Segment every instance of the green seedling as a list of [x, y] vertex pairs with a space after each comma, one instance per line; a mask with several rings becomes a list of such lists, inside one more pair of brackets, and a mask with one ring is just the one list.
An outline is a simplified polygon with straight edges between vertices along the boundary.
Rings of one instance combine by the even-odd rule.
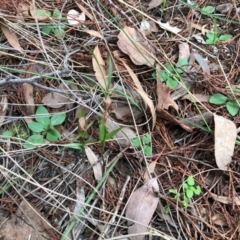
[[232, 35], [228, 34], [219, 35], [215, 32], [207, 32], [206, 35], [207, 38], [206, 43], [212, 45], [213, 45], [219, 42], [228, 40], [232, 38]]
[[178, 85], [179, 81], [181, 81], [181, 76], [186, 69], [188, 64], [188, 62], [186, 58], [180, 58], [175, 67], [174, 68], [172, 64], [168, 64], [165, 66], [165, 70], [161, 70], [159, 74], [160, 80], [161, 81], [165, 83], [166, 83], [167, 86], [172, 89], [176, 88]]
[[210, 103], [217, 105], [225, 105], [226, 108], [228, 112], [231, 116], [235, 116], [239, 112], [240, 106], [239, 104], [240, 98], [237, 98], [238, 102], [236, 100], [231, 100], [226, 96], [222, 94], [218, 93], [213, 95], [212, 95], [209, 100]]
[[202, 14], [206, 15], [210, 15], [210, 14], [214, 13], [215, 9], [213, 6], [206, 6], [204, 7], [200, 10]]
[[200, 186], [199, 185], [195, 186], [195, 181], [193, 177], [191, 176], [189, 176], [185, 182], [183, 184], [182, 192], [179, 192], [175, 189], [169, 189], [169, 192], [173, 194], [174, 194], [174, 199], [181, 201], [184, 207], [188, 207], [189, 206], [189, 202], [194, 196], [195, 195], [200, 195], [202, 191]]
[[137, 136], [131, 140], [133, 146], [137, 148], [141, 147], [142, 145], [142, 149], [145, 156], [151, 156], [152, 154], [152, 148], [150, 144], [151, 144], [151, 135], [149, 134], [145, 134], [141, 139]]
[[60, 132], [56, 129], [55, 130], [54, 126], [62, 124], [65, 120], [66, 118], [66, 114], [64, 113], [57, 114], [50, 118], [50, 115], [48, 111], [45, 107], [41, 106], [39, 106], [36, 111], [36, 115], [35, 120], [37, 121], [34, 121], [28, 124], [29, 129], [35, 133], [42, 133], [42, 135], [38, 134], [34, 134], [29, 137], [24, 145], [25, 148], [34, 148], [35, 145], [41, 145], [43, 142], [45, 136], [48, 141], [49, 141], [53, 142], [58, 140], [61, 136]]
[[[43, 26], [41, 30], [43, 34], [47, 36], [51, 34], [52, 33], [59, 39], [63, 38], [65, 34], [65, 31], [64, 31], [67, 25], [67, 22], [62, 20], [62, 16], [60, 11], [57, 9], [55, 9], [52, 16], [53, 16], [53, 19], [59, 21], [59, 25], [58, 22], [54, 23], [50, 23]], [[51, 12], [47, 11], [50, 13], [49, 17], [51, 16]], [[44, 11], [46, 11], [45, 9]]]

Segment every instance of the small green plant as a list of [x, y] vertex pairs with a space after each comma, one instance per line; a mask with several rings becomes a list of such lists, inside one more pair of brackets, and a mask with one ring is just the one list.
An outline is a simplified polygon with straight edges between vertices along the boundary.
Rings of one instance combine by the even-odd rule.
[[144, 148], [142, 149], [145, 156], [151, 156], [152, 154], [152, 149], [150, 144], [151, 142], [151, 138], [150, 134], [145, 134], [141, 139], [137, 136], [131, 140], [133, 146], [137, 148], [138, 148], [142, 146]]
[[206, 43], [209, 44], [213, 45], [219, 42], [228, 40], [232, 38], [232, 35], [228, 34], [219, 35], [215, 32], [207, 32], [206, 35], [207, 38]]
[[201, 13], [205, 15], [209, 15], [213, 13], [215, 10], [216, 9], [212, 6], [206, 6], [201, 9]]
[[47, 136], [46, 137], [47, 140], [53, 142], [58, 140], [61, 136], [60, 132], [56, 129], [55, 130], [54, 126], [62, 124], [65, 120], [67, 114], [63, 113], [57, 114], [50, 118], [50, 115], [48, 111], [45, 107], [41, 106], [39, 106], [36, 111], [36, 115], [35, 120], [37, 121], [34, 121], [28, 124], [29, 129], [33, 131], [35, 133], [42, 133], [42, 135], [38, 134], [34, 134], [29, 137], [24, 145], [25, 148], [34, 148], [34, 145], [40, 145], [42, 144], [44, 139], [43, 136]]
[[[231, 116], [235, 116], [239, 111], [240, 107], [239, 103], [234, 100], [231, 100], [226, 96], [222, 94], [218, 93], [213, 95], [212, 95], [209, 100], [210, 103], [218, 105], [225, 105], [226, 108], [228, 112]], [[240, 101], [240, 98], [238, 98], [238, 101]]]
[[181, 76], [186, 68], [187, 68], [188, 62], [186, 58], [180, 58], [175, 67], [174, 68], [172, 64], [168, 64], [165, 66], [165, 70], [161, 70], [159, 74], [160, 80], [161, 81], [165, 83], [169, 88], [173, 89], [177, 87], [180, 80], [181, 80]]
[[195, 181], [193, 177], [191, 176], [190, 175], [184, 183], [183, 182], [182, 192], [179, 192], [175, 189], [169, 189], [169, 192], [173, 194], [174, 194], [174, 198], [181, 201], [184, 207], [188, 207], [189, 203], [189, 200], [195, 196], [193, 195], [200, 195], [201, 191], [202, 191], [200, 186], [199, 185], [195, 186]]
[[[67, 22], [62, 20], [62, 16], [60, 11], [57, 9], [55, 9], [52, 15], [54, 20], [60, 21], [59, 25], [56, 21], [56, 23], [50, 23], [43, 26], [42, 29], [41, 28], [43, 34], [48, 36], [49, 35], [52, 33], [58, 38], [60, 39], [64, 37], [65, 33], [65, 29], [67, 24]], [[47, 11], [47, 16], [51, 17], [51, 12]], [[42, 12], [43, 13], [41, 14], [46, 15], [45, 11], [47, 10], [41, 10], [45, 12]], [[38, 10], [41, 11], [40, 9]], [[40, 12], [39, 14], [42, 13]]]

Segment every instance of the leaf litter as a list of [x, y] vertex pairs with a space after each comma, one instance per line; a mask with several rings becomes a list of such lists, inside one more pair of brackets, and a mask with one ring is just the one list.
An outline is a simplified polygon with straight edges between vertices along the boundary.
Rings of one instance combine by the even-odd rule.
[[[73, 239], [100, 238], [126, 238], [126, 222], [122, 221], [125, 207], [129, 199], [135, 211], [129, 215], [135, 220], [129, 221], [129, 233], [132, 239], [142, 239], [145, 234], [151, 239], [157, 236], [167, 239], [174, 239], [182, 235], [185, 239], [206, 238], [238, 238], [237, 224], [238, 220], [237, 216], [239, 171], [239, 138], [234, 134], [239, 127], [239, 115], [231, 117], [224, 106], [207, 103], [208, 97], [218, 93], [223, 94], [229, 102], [236, 101], [236, 105], [240, 94], [234, 89], [239, 85], [238, 56], [237, 45], [239, 41], [237, 18], [238, 8], [234, 5], [218, 5], [210, 1], [207, 6], [187, 4], [183, 1], [177, 5], [171, 1], [161, 1], [155, 0], [140, 4], [138, 0], [116, 1], [107, 0], [101, 3], [71, 1], [63, 5], [59, 2], [51, 5], [38, 0], [33, 7], [23, 2], [16, 8], [4, 0], [2, 6], [2, 23], [7, 29], [2, 29], [1, 54], [1, 94], [2, 98], [1, 119], [1, 149], [2, 155], [1, 174], [1, 214], [7, 212], [14, 217], [23, 196], [45, 216], [62, 234], [71, 219], [77, 217], [81, 226], [75, 225], [68, 237]], [[67, 116], [65, 121], [57, 127], [62, 137], [58, 140], [27, 151], [21, 147], [32, 132], [17, 124], [20, 118], [34, 116], [37, 105], [44, 105], [56, 114], [65, 110]], [[145, 206], [144, 184], [138, 191], [143, 198], [132, 203], [133, 187], [140, 176], [150, 181], [149, 172], [158, 175], [162, 207], [154, 190], [146, 188], [148, 192], [158, 200], [158, 207], [149, 208], [148, 219], [143, 225], [137, 210]], [[188, 59], [188, 66], [180, 76], [178, 88], [168, 89], [164, 83], [156, 82], [159, 66], [165, 66], [168, 62], [176, 69], [178, 60], [184, 58]], [[197, 183], [202, 186], [202, 195], [190, 200], [188, 209], [177, 204], [176, 197], [169, 195], [169, 189], [180, 189], [187, 176], [192, 176]], [[151, 156], [145, 156], [143, 151], [131, 147], [134, 137], [146, 135], [151, 136]], [[121, 128], [117, 134], [105, 142], [104, 149], [99, 144], [99, 121], [103, 118], [108, 132]], [[108, 168], [120, 152], [122, 154], [117, 166], [112, 168], [108, 180], [98, 187], [107, 170], [97, 168], [101, 154]], [[221, 33], [234, 35], [232, 39], [207, 45], [207, 34], [215, 32], [219, 41]], [[64, 31], [64, 37], [60, 39], [52, 32], [42, 35], [43, 29], [45, 25], [58, 26]], [[85, 206], [87, 214], [77, 215], [83, 203], [96, 193]], [[35, 71], [30, 68], [39, 64], [49, 67], [47, 71]], [[208, 180], [203, 173], [216, 171], [211, 184], [207, 184]], [[29, 235], [24, 228], [18, 228], [19, 235]], [[215, 115], [213, 121], [213, 113], [226, 119], [221, 124]], [[206, 9], [215, 9], [211, 16], [206, 15]], [[69, 16], [69, 9], [78, 12], [75, 16]], [[111, 79], [112, 86], [106, 90], [106, 82]], [[54, 12], [61, 12], [62, 18], [54, 17]], [[92, 150], [88, 156], [83, 152], [84, 148]], [[129, 183], [124, 185], [127, 176], [131, 176]], [[112, 58], [112, 68], [106, 60]], [[80, 109], [85, 113], [84, 117], [79, 113]], [[148, 172], [141, 171], [148, 166]], [[168, 233], [160, 233], [159, 228]], [[109, 156], [105, 160], [106, 150]], [[51, 239], [60, 239], [51, 235]], [[153, 220], [153, 212], [157, 213]], [[27, 172], [33, 173], [26, 177]], [[40, 137], [44, 138], [44, 131]]]

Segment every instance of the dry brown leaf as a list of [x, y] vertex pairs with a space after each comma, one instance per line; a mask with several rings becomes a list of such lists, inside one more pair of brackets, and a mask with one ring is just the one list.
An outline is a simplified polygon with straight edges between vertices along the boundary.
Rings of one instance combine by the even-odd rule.
[[28, 201], [23, 200], [20, 205], [15, 215], [12, 215], [12, 217], [6, 221], [0, 224], [0, 232], [1, 240], [15, 240], [32, 239], [36, 240], [51, 239], [60, 239], [54, 229], [47, 220], [43, 218], [42, 214], [40, 213], [27, 202]]
[[211, 32], [211, 30], [205, 29], [206, 25], [202, 26], [198, 24], [194, 23], [191, 21], [191, 27], [192, 27], [201, 31], [202, 34], [204, 35], [209, 32]]
[[134, 28], [129, 27], [125, 26], [123, 30], [119, 33], [117, 45], [118, 45], [119, 49], [130, 57], [134, 64], [139, 65], [145, 65], [150, 66], [154, 65], [155, 61], [154, 57], [152, 57], [156, 55], [154, 50], [142, 36], [141, 37], [140, 31], [138, 31]]
[[160, 5], [162, 4], [163, 0], [151, 0], [151, 1], [148, 5], [147, 11], [159, 6]]
[[220, 196], [213, 193], [211, 193], [211, 196], [214, 200], [224, 204], [229, 204], [233, 205], [231, 204], [238, 205], [239, 207], [240, 203], [240, 199], [239, 196], [233, 197]]
[[24, 17], [29, 17], [29, 15], [30, 5], [26, 3], [21, 2], [21, 3], [18, 4], [17, 8], [19, 15], [23, 16]]
[[[128, 127], [124, 127], [115, 134], [113, 138], [121, 147], [126, 147], [131, 145], [131, 139], [135, 137], [136, 137], [136, 135], [133, 130], [132, 130]], [[115, 123], [109, 119], [107, 119], [106, 123], [106, 127], [108, 132], [111, 132], [116, 129], [120, 127]]]
[[157, 110], [166, 109], [167, 111], [170, 106], [172, 106], [177, 112], [178, 110], [178, 106], [175, 101], [171, 98], [170, 93], [171, 93], [171, 89], [169, 88], [163, 83], [159, 80], [157, 80], [157, 95], [158, 101]]
[[157, 178], [153, 178], [148, 180], [147, 181], [143, 186], [139, 188], [132, 194], [126, 209], [126, 218], [128, 218], [128, 222], [129, 228], [128, 233], [131, 234], [138, 234], [135, 236], [130, 237], [131, 240], [140, 240], [144, 239], [144, 233], [146, 233], [150, 221], [157, 207], [159, 199], [153, 191], [159, 191], [159, 187], [158, 185]]
[[25, 119], [25, 121], [28, 123], [32, 122], [32, 118], [30, 117], [29, 116], [33, 116], [35, 112], [34, 102], [33, 93], [33, 86], [31, 84], [25, 83], [23, 85], [24, 90], [24, 94], [26, 105], [26, 110], [28, 118], [27, 116]]
[[75, 2], [76, 4], [83, 13], [92, 21], [94, 21], [94, 18], [92, 14], [90, 14], [88, 10], [79, 3], [76, 1]]
[[135, 90], [139, 93], [143, 100], [146, 106], [148, 106], [150, 110], [152, 117], [152, 128], [153, 130], [156, 124], [156, 113], [155, 108], [153, 102], [148, 96], [147, 94], [142, 87], [142, 86], [137, 76], [129, 66], [123, 61], [122, 61], [127, 70], [131, 77], [136, 87]]
[[88, 159], [93, 169], [95, 179], [98, 181], [100, 181], [102, 177], [102, 170], [101, 161], [100, 163], [99, 159], [91, 149], [87, 146], [85, 146], [85, 152]]
[[183, 119], [180, 119], [179, 121], [190, 127], [196, 127], [196, 125], [200, 125], [203, 126], [207, 124], [205, 123], [209, 124], [213, 118], [213, 114], [209, 112], [204, 112], [204, 113], [197, 115], [195, 115], [195, 116]]
[[92, 57], [93, 68], [95, 72], [95, 76], [99, 83], [102, 87], [104, 89], [106, 89], [107, 85], [107, 75], [105, 69], [105, 63], [102, 57], [98, 46], [96, 46], [93, 52], [93, 59]]
[[150, 179], [150, 178], [149, 174], [154, 173], [156, 164], [158, 159], [157, 159], [153, 161], [147, 166], [147, 168], [144, 173], [144, 180], [145, 182]]
[[81, 30], [81, 32], [84, 32], [90, 34], [92, 36], [97, 37], [103, 39], [105, 38], [101, 35], [101, 33], [94, 30], [90, 30], [88, 29], [86, 30]]
[[184, 129], [189, 132], [192, 132], [193, 130], [193, 128], [186, 125], [180, 121], [174, 116], [169, 113], [166, 110], [160, 109], [161, 110], [157, 109], [157, 116], [161, 119], [163, 119], [171, 122], [176, 124], [180, 126]]
[[205, 94], [193, 94], [189, 95], [191, 94], [187, 94], [181, 98], [182, 100], [186, 99], [191, 101], [192, 102], [198, 102], [200, 103], [209, 102], [209, 100], [210, 96]]
[[9, 29], [7, 25], [5, 23], [3, 19], [0, 19], [0, 27], [4, 35], [8, 41], [11, 46], [15, 49], [22, 53], [23, 53], [23, 51], [19, 43], [17, 35]]
[[214, 114], [215, 130], [214, 134], [215, 140], [215, 157], [218, 168], [222, 170], [227, 170], [230, 163], [232, 159], [232, 156], [234, 151], [235, 143], [237, 136], [237, 130], [236, 125], [232, 121], [225, 118], [221, 116]]
[[[71, 109], [74, 101], [75, 101], [76, 97], [72, 94], [52, 92], [50, 92], [44, 96], [41, 102], [45, 105], [51, 108], [56, 108], [54, 109], [60, 108], [65, 105], [67, 106], [67, 109]], [[77, 85], [69, 83], [61, 83], [58, 88], [60, 90], [71, 91], [69, 90], [75, 91], [79, 90], [78, 89]]]
[[178, 60], [183, 59], [181, 58], [186, 58], [188, 60], [190, 56], [190, 49], [188, 43], [181, 43], [178, 45], [179, 49], [179, 56]]
[[0, 104], [0, 126], [2, 126], [3, 121], [4, 123], [6, 112], [7, 112], [8, 104], [8, 100], [7, 96], [2, 96], [2, 98]]

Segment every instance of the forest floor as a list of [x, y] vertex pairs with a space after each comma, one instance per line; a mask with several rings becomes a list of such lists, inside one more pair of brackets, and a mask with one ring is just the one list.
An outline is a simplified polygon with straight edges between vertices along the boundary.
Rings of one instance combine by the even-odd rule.
[[12, 0], [2, 0], [0, 8], [0, 90], [1, 94], [0, 117], [0, 234], [1, 240], [40, 239], [134, 239], [203, 239], [240, 239], [239, 219], [240, 213], [240, 135], [240, 50], [240, 2], [205, 0], [188, 1], [180, 0], [154, 0], [150, 1], [122, 0], [67, 0], [44, 1]]

